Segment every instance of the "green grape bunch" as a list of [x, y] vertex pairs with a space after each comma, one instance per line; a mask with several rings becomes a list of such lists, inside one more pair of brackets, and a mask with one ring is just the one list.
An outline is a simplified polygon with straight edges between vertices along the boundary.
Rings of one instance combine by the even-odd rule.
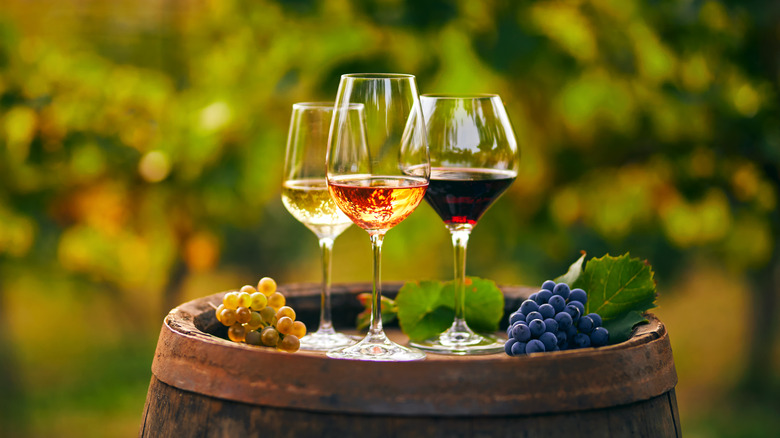
[[270, 347], [290, 353], [296, 352], [300, 347], [300, 338], [306, 334], [306, 327], [304, 323], [296, 320], [296, 314], [293, 308], [285, 305], [286, 300], [283, 294], [276, 290], [277, 284], [271, 277], [264, 277], [258, 282], [258, 286], [245, 285], [238, 291], [229, 292], [224, 295], [222, 303], [215, 311], [216, 319], [228, 328], [228, 336], [231, 341], [246, 343], [252, 345]]

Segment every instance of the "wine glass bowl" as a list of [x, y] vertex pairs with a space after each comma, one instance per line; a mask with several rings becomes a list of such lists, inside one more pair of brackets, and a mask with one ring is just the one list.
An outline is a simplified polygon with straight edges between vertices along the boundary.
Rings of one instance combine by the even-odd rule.
[[[423, 352], [396, 344], [388, 339], [382, 328], [380, 267], [381, 249], [385, 233], [402, 221], [422, 202], [428, 183], [430, 167], [424, 123], [414, 76], [399, 74], [348, 74], [341, 77], [330, 134], [327, 162], [327, 182], [331, 194], [344, 214], [369, 234], [373, 253], [373, 283], [370, 324], [366, 337], [356, 345], [329, 351], [327, 356], [335, 358], [382, 361], [421, 360], [426, 356]], [[360, 114], [351, 114], [345, 109], [354, 104], [362, 104], [364, 111]]]
[[[342, 213], [333, 200], [327, 188], [325, 161], [327, 150], [327, 144], [334, 107], [333, 102], [304, 102], [293, 104], [287, 143], [281, 195], [283, 203], [292, 216], [312, 231], [318, 238], [322, 256], [322, 287], [320, 321], [317, 330], [301, 338], [301, 349], [325, 351], [338, 347], [355, 344], [355, 340], [346, 335], [336, 332], [332, 325], [330, 296], [331, 280], [331, 259], [334, 240], [353, 223]], [[362, 108], [354, 104], [344, 109], [357, 117]]]
[[516, 178], [519, 154], [514, 132], [500, 96], [493, 94], [459, 95], [438, 94], [420, 96], [426, 124], [431, 164], [431, 176], [425, 197], [426, 201], [440, 217], [451, 234], [455, 256], [455, 318], [451, 327], [439, 336], [423, 341], [410, 343], [415, 347], [431, 352], [447, 354], [485, 354], [503, 351], [503, 342], [490, 335], [480, 335], [470, 330], [465, 319], [465, 265], [467, 244], [471, 232], [487, 209], [494, 203]]

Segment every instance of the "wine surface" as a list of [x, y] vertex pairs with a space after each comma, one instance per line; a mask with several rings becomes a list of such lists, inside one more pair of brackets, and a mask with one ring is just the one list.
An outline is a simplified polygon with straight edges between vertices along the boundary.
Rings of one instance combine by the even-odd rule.
[[428, 185], [426, 179], [414, 177], [371, 176], [367, 175], [351, 175], [331, 178], [329, 188], [337, 204], [352, 221], [362, 228], [368, 230], [388, 230], [404, 220], [419, 204], [422, 200]]
[[326, 180], [322, 179], [305, 179], [284, 181], [282, 189], [282, 201], [286, 208], [295, 218], [314, 232], [319, 237], [327, 237], [334, 238], [338, 236], [352, 224], [351, 220], [340, 210], [329, 193]]
[[509, 187], [516, 177], [516, 173], [512, 171], [491, 169], [467, 168], [432, 168], [429, 187], [425, 195], [426, 200], [446, 224], [468, 224], [473, 226], [496, 199]]

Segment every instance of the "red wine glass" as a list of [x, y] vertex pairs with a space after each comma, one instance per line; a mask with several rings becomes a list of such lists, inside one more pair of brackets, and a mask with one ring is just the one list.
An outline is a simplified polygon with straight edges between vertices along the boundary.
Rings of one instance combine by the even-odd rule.
[[420, 342], [411, 342], [412, 346], [435, 353], [464, 355], [502, 352], [505, 344], [494, 336], [479, 334], [470, 329], [466, 321], [465, 296], [465, 268], [467, 244], [471, 232], [487, 209], [494, 203], [516, 178], [519, 156], [517, 144], [512, 127], [500, 97], [493, 94], [467, 95], [421, 95], [430, 152], [431, 174], [425, 199], [440, 217], [451, 234], [455, 259], [455, 320], [448, 330], [436, 337]]

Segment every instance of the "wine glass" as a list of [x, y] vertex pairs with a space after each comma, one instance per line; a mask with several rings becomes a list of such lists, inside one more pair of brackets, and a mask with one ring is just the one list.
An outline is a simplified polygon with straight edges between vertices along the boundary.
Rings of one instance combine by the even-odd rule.
[[[356, 343], [351, 337], [335, 331], [332, 323], [330, 294], [331, 288], [331, 259], [334, 240], [353, 223], [336, 205], [327, 188], [325, 163], [329, 130], [334, 109], [333, 102], [294, 103], [288, 135], [282, 187], [282, 202], [292, 216], [312, 231], [318, 237], [322, 258], [322, 287], [319, 328], [314, 332], [301, 338], [301, 349], [324, 351]], [[347, 111], [357, 113], [363, 108], [353, 104]]]
[[[421, 203], [428, 185], [430, 166], [424, 124], [414, 75], [400, 74], [346, 74], [341, 77], [330, 134], [327, 162], [327, 180], [329, 189], [340, 209], [356, 224], [368, 232], [373, 249], [373, 283], [370, 325], [367, 336], [356, 345], [329, 351], [327, 355], [334, 358], [385, 361], [419, 360], [425, 357], [424, 352], [399, 345], [389, 340], [383, 330], [381, 318], [381, 294], [380, 271], [381, 248], [386, 232], [402, 221]], [[364, 104], [364, 111], [356, 117], [346, 109], [353, 103]]]
[[455, 269], [455, 318], [450, 328], [439, 336], [420, 342], [411, 342], [412, 346], [435, 353], [464, 355], [503, 352], [505, 343], [492, 336], [477, 334], [468, 327], [465, 318], [465, 267], [467, 244], [471, 232], [483, 214], [516, 178], [519, 156], [517, 144], [512, 127], [500, 97], [494, 94], [462, 95], [433, 94], [421, 96], [421, 100], [430, 149], [431, 175], [425, 199], [440, 217], [451, 234], [454, 249]]

